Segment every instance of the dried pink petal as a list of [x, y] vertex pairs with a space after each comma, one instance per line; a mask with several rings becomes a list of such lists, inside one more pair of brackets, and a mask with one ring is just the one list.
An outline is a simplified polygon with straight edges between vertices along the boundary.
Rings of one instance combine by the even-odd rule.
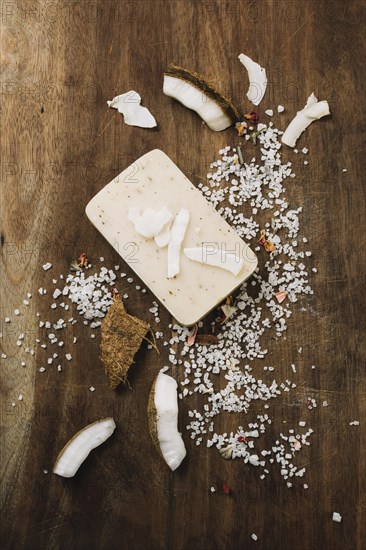
[[188, 346], [192, 346], [194, 344], [198, 330], [198, 325], [196, 324], [193, 329], [191, 333], [188, 337], [187, 342]]
[[288, 293], [287, 291], [283, 291], [275, 293], [275, 296], [278, 302], [278, 303], [282, 303], [285, 299], [287, 297]]

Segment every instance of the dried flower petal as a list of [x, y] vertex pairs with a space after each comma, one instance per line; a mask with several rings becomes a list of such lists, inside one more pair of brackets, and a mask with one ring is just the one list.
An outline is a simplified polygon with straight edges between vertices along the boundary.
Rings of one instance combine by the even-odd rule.
[[278, 302], [279, 303], [281, 304], [285, 299], [287, 297], [288, 293], [287, 291], [282, 291], [275, 293], [275, 296]]
[[196, 337], [198, 330], [198, 325], [196, 324], [193, 329], [190, 335], [188, 336], [187, 343], [188, 346], [192, 346], [195, 343]]
[[231, 489], [229, 485], [225, 482], [223, 484], [223, 492], [228, 495], [229, 494], [231, 493]]
[[78, 265], [81, 269], [82, 268], [86, 267], [89, 263], [88, 259], [87, 258], [86, 253], [82, 253], [79, 257], [78, 261]]
[[243, 117], [251, 122], [251, 124], [257, 124], [259, 120], [259, 116], [257, 112], [256, 111], [252, 111], [251, 113], [243, 115], [245, 116]]
[[246, 134], [247, 130], [247, 123], [243, 121], [242, 122], [238, 122], [235, 124], [235, 128], [237, 131], [239, 136], [242, 136]]
[[276, 250], [276, 247], [273, 242], [267, 240], [265, 244], [264, 245], [265, 250], [268, 252], [272, 252]]
[[265, 234], [265, 230], [261, 230], [260, 235], [260, 239], [256, 242], [259, 244], [264, 247], [267, 252], [272, 252], [276, 250], [274, 243], [273, 243], [266, 238]]

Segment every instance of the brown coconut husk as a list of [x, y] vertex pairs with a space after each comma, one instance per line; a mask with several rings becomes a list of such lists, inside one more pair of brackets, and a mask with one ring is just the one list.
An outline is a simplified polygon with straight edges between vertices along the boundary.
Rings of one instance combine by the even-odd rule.
[[237, 122], [241, 120], [240, 114], [231, 101], [231, 100], [225, 97], [206, 81], [204, 79], [200, 74], [183, 68], [174, 64], [170, 64], [164, 74], [168, 76], [179, 78], [188, 82], [197, 88], [210, 98], [216, 102], [226, 114], [230, 117], [233, 122]]
[[121, 383], [126, 385], [128, 371], [133, 362], [134, 357], [146, 336], [146, 334], [150, 327], [148, 323], [127, 313], [120, 297], [116, 295], [112, 304], [101, 326], [101, 359], [105, 367], [109, 380], [109, 384], [112, 389], [116, 389]]

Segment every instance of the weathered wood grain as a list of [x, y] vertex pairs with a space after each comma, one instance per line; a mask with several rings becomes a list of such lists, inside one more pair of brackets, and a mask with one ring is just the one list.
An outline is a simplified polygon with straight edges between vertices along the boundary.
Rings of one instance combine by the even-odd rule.
[[[2, 201], [1, 345], [8, 358], [1, 363], [2, 548], [21, 549], [224, 550], [254, 548], [265, 550], [363, 549], [366, 545], [365, 458], [365, 234], [363, 230], [365, 211], [364, 156], [365, 134], [365, 2], [361, 0], [240, 0], [29, 1], [13, 0], [1, 4], [1, 167]], [[22, 368], [18, 360], [15, 335], [23, 331], [32, 342], [36, 336], [35, 312], [50, 316], [49, 303], [38, 296], [37, 290], [48, 278], [40, 265], [51, 260], [55, 273], [67, 272], [69, 263], [85, 248], [92, 257], [104, 256], [111, 265], [118, 263], [118, 256], [87, 221], [83, 209], [90, 198], [137, 157], [154, 148], [162, 148], [196, 184], [202, 180], [219, 149], [237, 142], [234, 132], [211, 133], [194, 114], [162, 94], [162, 73], [171, 61], [202, 73], [242, 110], [246, 110], [246, 76], [236, 57], [242, 50], [266, 67], [270, 85], [260, 110], [280, 104], [287, 106], [280, 123], [284, 126], [312, 91], [330, 102], [332, 117], [310, 126], [305, 140], [310, 149], [307, 168], [298, 157], [294, 159], [295, 183], [287, 192], [294, 204], [303, 204], [302, 224], [319, 271], [313, 282], [315, 295], [304, 301], [307, 312], [297, 311], [291, 319], [287, 337], [272, 345], [270, 358], [274, 365], [289, 365], [295, 358], [299, 366], [295, 391], [272, 404], [273, 430], [280, 431], [284, 420], [295, 426], [299, 419], [298, 404], [310, 395], [329, 401], [329, 407], [312, 410], [308, 425], [314, 428], [313, 444], [301, 454], [307, 470], [308, 491], [287, 488], [275, 469], [265, 481], [239, 461], [224, 461], [211, 449], [196, 446], [185, 434], [188, 457], [179, 470], [171, 474], [161, 461], [148, 434], [146, 405], [153, 378], [167, 359], [167, 349], [162, 347], [160, 357], [142, 349], [129, 379], [134, 390], [110, 391], [99, 357], [98, 342], [90, 341], [78, 324], [72, 335], [79, 337], [72, 364], [59, 373], [51, 369], [39, 375], [44, 355], [41, 351]], [[114, 436], [94, 453], [72, 481], [50, 474], [55, 456], [70, 436], [87, 423], [111, 414], [119, 426]], [[106, 108], [106, 100], [128, 89], [137, 89], [159, 123], [159, 129], [151, 131], [125, 126], [120, 115]], [[130, 313], [143, 316], [152, 297], [130, 290]], [[27, 291], [34, 294], [29, 306], [10, 327], [2, 322], [21, 302]], [[210, 493], [210, 486], [221, 487], [226, 480], [234, 494]], [[181, 402], [181, 430], [187, 423], [187, 405]], [[344, 516], [341, 525], [330, 521], [333, 510]], [[233, 420], [222, 417], [222, 424], [229, 432]], [[160, 319], [166, 326], [171, 320], [164, 311]], [[361, 420], [358, 428], [347, 425], [353, 419]], [[254, 531], [259, 536], [256, 543], [249, 537]], [[303, 351], [300, 361], [296, 351], [301, 344]]]

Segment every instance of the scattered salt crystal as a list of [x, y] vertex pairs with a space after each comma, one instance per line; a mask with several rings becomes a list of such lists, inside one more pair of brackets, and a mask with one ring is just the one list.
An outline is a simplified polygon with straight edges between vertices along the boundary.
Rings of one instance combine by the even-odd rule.
[[285, 109], [284, 106], [280, 105], [278, 105], [277, 108], [278, 113], [282, 113]]
[[28, 306], [29, 305], [29, 301], [25, 299], [24, 298], [23, 303], [24, 305]]
[[19, 309], [15, 309], [14, 312], [14, 313], [17, 317], [18, 315], [19, 317], [20, 311]]
[[306, 155], [308, 152], [308, 148], [304, 147], [302, 150], [302, 153]]
[[72, 359], [72, 355], [69, 353], [68, 352], [65, 356], [65, 358], [69, 361], [73, 360]]
[[349, 422], [349, 425], [352, 426], [359, 426], [360, 422], [355, 420], [356, 421], [353, 421]]
[[266, 111], [265, 109], [265, 114], [267, 114], [269, 116], [273, 116], [273, 110], [271, 109], [267, 109]]
[[39, 369], [39, 373], [40, 371], [41, 373], [45, 372], [46, 369], [44, 367], [40, 367]]
[[7, 357], [7, 356], [5, 353], [1, 353], [1, 358], [6, 359]]
[[18, 400], [21, 401], [23, 400], [23, 395], [21, 394], [18, 396]]
[[27, 293], [27, 298], [31, 298], [32, 297], [32, 293], [27, 292], [29, 293]]
[[48, 262], [42, 265], [43, 269], [43, 270], [47, 271], [48, 270], [52, 267], [52, 263]]
[[5, 317], [4, 322], [6, 323], [10, 323], [10, 318], [9, 317]]
[[257, 541], [258, 539], [257, 535], [254, 533], [253, 534], [252, 532], [251, 537], [254, 541]]
[[216, 490], [214, 486], [211, 486], [210, 490], [212, 493], [216, 492]]
[[58, 371], [60, 372], [62, 369], [61, 365], [58, 365], [57, 368]]
[[94, 390], [96, 389], [92, 386], [88, 389], [92, 392], [96, 391]]
[[304, 421], [300, 421], [299, 424], [299, 426], [304, 427], [306, 426], [306, 422]]
[[308, 485], [307, 484], [303, 484], [303, 488], [306, 489], [308, 489]]
[[346, 170], [345, 168], [341, 171], [346, 172], [347, 172], [347, 168]]
[[342, 516], [337, 512], [333, 512], [332, 519], [335, 523], [336, 522], [340, 523], [342, 520]]

